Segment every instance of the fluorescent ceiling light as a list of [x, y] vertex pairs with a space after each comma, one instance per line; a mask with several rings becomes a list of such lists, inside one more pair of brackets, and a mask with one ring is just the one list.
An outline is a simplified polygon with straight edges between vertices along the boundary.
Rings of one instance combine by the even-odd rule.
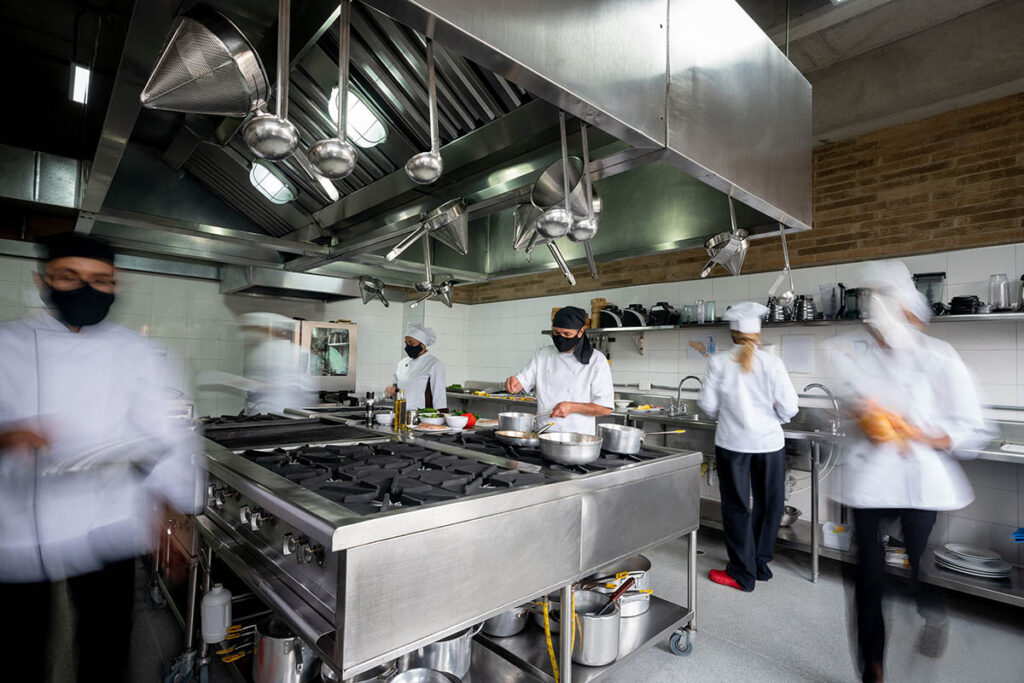
[[[350, 90], [348, 96], [346, 127], [347, 137], [355, 144], [364, 148], [370, 148], [385, 141], [387, 137], [387, 130], [384, 125], [361, 98], [355, 93]], [[332, 120], [337, 121], [339, 92], [336, 85], [331, 92], [329, 100], [329, 113]]]
[[254, 187], [270, 201], [276, 204], [284, 204], [293, 200], [297, 195], [294, 188], [280, 172], [270, 164], [261, 159], [255, 159], [252, 164], [249, 175], [250, 181]]
[[91, 72], [88, 68], [77, 64], [72, 64], [71, 99], [76, 102], [83, 104], [87, 103], [89, 85]]

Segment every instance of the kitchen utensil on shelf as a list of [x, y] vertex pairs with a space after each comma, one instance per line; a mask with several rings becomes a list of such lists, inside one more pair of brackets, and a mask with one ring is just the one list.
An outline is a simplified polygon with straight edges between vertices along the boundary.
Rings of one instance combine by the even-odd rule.
[[573, 218], [571, 206], [567, 143], [564, 111], [559, 111], [559, 118], [562, 158], [563, 206], [555, 205], [545, 209], [536, 222], [538, 235], [552, 239], [559, 238], [567, 234], [573, 225]]
[[767, 303], [768, 312], [766, 315], [766, 322], [783, 322], [787, 320], [788, 314], [787, 308], [780, 303], [776, 297], [770, 296]]
[[622, 313], [622, 319], [624, 327], [641, 327], [646, 326], [648, 318], [648, 311], [640, 304], [630, 304]]
[[677, 325], [680, 320], [680, 312], [674, 307], [667, 302], [662, 301], [657, 303], [650, 309], [650, 326]]
[[389, 307], [389, 302], [384, 295], [385, 284], [377, 278], [365, 275], [360, 277], [359, 283], [361, 299], [363, 304], [367, 304], [371, 300], [377, 298], [385, 307]]
[[989, 299], [987, 303], [991, 306], [994, 312], [1009, 310], [1010, 306], [1009, 282], [1006, 274], [991, 274], [989, 280]]
[[789, 505], [784, 506], [784, 512], [780, 520], [779, 527], [789, 527], [797, 521], [802, 513], [799, 509]]
[[573, 641], [572, 658], [574, 663], [586, 666], [602, 666], [612, 663], [618, 656], [620, 620], [621, 616], [617, 605], [613, 605], [612, 613], [599, 616], [598, 612], [607, 604], [607, 596], [595, 591], [574, 591], [575, 614], [578, 620], [578, 630]]
[[564, 465], [581, 465], [590, 463], [600, 457], [602, 444], [602, 439], [593, 435], [571, 432], [559, 432], [557, 433], [545, 433], [539, 435], [541, 453], [547, 460]]
[[603, 442], [602, 448], [612, 453], [627, 455], [633, 455], [639, 453], [644, 438], [648, 436], [670, 434], [685, 433], [686, 430], [682, 429], [652, 432], [645, 432], [641, 429], [617, 424], [606, 423], [598, 425], [598, 430]]
[[916, 287], [921, 294], [924, 295], [930, 305], [934, 305], [945, 301], [944, 290], [944, 281], [946, 276], [946, 272], [932, 272], [930, 273], [915, 273], [912, 277]]
[[838, 317], [845, 297], [845, 286], [841, 283], [819, 285], [819, 297], [820, 309], [825, 319], [834, 319]]
[[[779, 223], [780, 235], [784, 260], [784, 270], [776, 279], [768, 291], [769, 297], [775, 297], [780, 305], [785, 308], [791, 305], [795, 298], [795, 289], [789, 257], [784, 225]], [[786, 277], [788, 275], [789, 283], [789, 288], [776, 295], [776, 293]]]
[[610, 596], [606, 605], [597, 612], [597, 616], [602, 616], [608, 614], [615, 608], [620, 597], [634, 585], [635, 580], [632, 578], [627, 578], [620, 587], [615, 590]]
[[805, 295], [800, 295], [795, 299], [793, 320], [804, 321], [810, 321], [815, 319], [816, 313], [816, 309], [814, 301], [812, 297]]
[[508, 637], [516, 635], [524, 629], [527, 623], [529, 616], [528, 606], [522, 606], [509, 610], [487, 620], [483, 624], [483, 633], [497, 637]]
[[602, 583], [616, 583], [628, 577], [634, 577], [636, 589], [650, 589], [650, 582], [649, 573], [652, 567], [650, 559], [646, 555], [639, 554], [603, 566], [585, 577], [586, 581]]
[[857, 319], [863, 317], [863, 307], [866, 302], [866, 297], [870, 290], [859, 288], [847, 288], [845, 291], [845, 302], [843, 310], [843, 318], [848, 319]]
[[599, 327], [604, 328], [616, 328], [625, 326], [624, 315], [623, 311], [613, 304], [606, 304], [599, 314]]
[[954, 297], [950, 303], [950, 315], [978, 314], [982, 303], [977, 295], [967, 295]]
[[339, 8], [339, 63], [337, 130], [336, 137], [317, 141], [311, 145], [308, 151], [309, 161], [320, 175], [335, 180], [346, 178], [354, 170], [357, 160], [357, 153], [353, 144], [346, 139], [346, 122], [348, 106], [349, 55], [351, 0], [341, 0]]
[[241, 117], [265, 107], [270, 93], [269, 79], [257, 52], [237, 27], [223, 15], [205, 5], [196, 5], [176, 19], [170, 39], [140, 95], [141, 105], [150, 109], [222, 116]]
[[398, 661], [398, 668], [404, 672], [410, 669], [425, 668], [448, 673], [454, 675], [458, 679], [464, 678], [469, 671], [471, 663], [473, 638], [482, 630], [483, 623], [459, 632], [419, 648], [402, 656]]
[[419, 184], [430, 184], [438, 180], [442, 174], [444, 166], [442, 157], [439, 152], [440, 145], [437, 108], [436, 81], [433, 40], [429, 35], [426, 39], [426, 52], [430, 138], [431, 148], [429, 152], [420, 152], [409, 159], [405, 166], [406, 172], [410, 179]]
[[294, 635], [283, 621], [273, 616], [257, 625], [253, 658], [253, 683], [308, 683], [314, 679], [318, 672], [317, 659], [310, 648]]
[[730, 231], [722, 232], [715, 235], [707, 240], [704, 245], [710, 259], [700, 272], [700, 277], [704, 278], [709, 275], [715, 263], [720, 264], [733, 275], [739, 275], [744, 261], [748, 246], [748, 231], [737, 229], [733, 199], [731, 194], [727, 197], [729, 206], [730, 218]]
[[275, 114], [259, 112], [245, 123], [242, 129], [242, 136], [247, 145], [256, 156], [272, 161], [279, 161], [287, 158], [293, 154], [298, 146], [299, 136], [297, 129], [287, 118], [288, 108], [288, 73], [290, 56], [289, 47], [290, 17], [290, 0], [279, 0], [278, 12], [277, 82], [275, 92]]

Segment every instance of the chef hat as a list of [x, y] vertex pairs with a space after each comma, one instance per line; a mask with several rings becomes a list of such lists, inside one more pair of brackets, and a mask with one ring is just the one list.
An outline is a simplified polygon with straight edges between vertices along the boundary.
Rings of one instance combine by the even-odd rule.
[[431, 328], [415, 324], [410, 324], [407, 329], [406, 336], [411, 337], [419, 341], [425, 346], [432, 346], [436, 341], [436, 335]]
[[909, 312], [926, 324], [931, 318], [931, 309], [925, 297], [916, 287], [909, 271], [902, 261], [893, 260], [869, 262], [865, 264], [861, 278], [864, 286], [872, 289], [885, 296], [891, 297], [900, 307]]
[[721, 318], [730, 322], [730, 329], [741, 333], [754, 334], [761, 332], [762, 320], [768, 312], [768, 308], [760, 303], [748, 301], [732, 306], [726, 310]]

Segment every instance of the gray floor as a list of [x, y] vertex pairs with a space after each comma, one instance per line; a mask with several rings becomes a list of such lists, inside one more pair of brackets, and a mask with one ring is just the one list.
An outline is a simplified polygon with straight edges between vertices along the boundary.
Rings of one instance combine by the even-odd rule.
[[[712, 531], [701, 536], [698, 587], [698, 630], [693, 654], [684, 658], [672, 655], [665, 644], [659, 644], [638, 657], [629, 669], [612, 679], [618, 683], [656, 683], [689, 680], [707, 682], [748, 682], [857, 681], [848, 628], [848, 603], [853, 598], [838, 563], [823, 561], [821, 578], [817, 584], [809, 583], [809, 556], [782, 550], [773, 565], [774, 578], [747, 594], [709, 582], [707, 570], [725, 565], [725, 551], [719, 535]], [[1024, 680], [1024, 610], [949, 593], [950, 645], [942, 660], [927, 659], [916, 653], [915, 644], [921, 622], [911, 602], [897, 592], [887, 603], [888, 646], [886, 675], [889, 681], [932, 683], [953, 682], [1019, 683]], [[153, 609], [140, 598], [136, 606], [132, 653], [132, 683], [159, 683], [162, 664], [173, 660], [181, 650], [181, 632], [170, 613]], [[685, 545], [680, 539], [649, 552], [655, 593], [674, 600], [686, 600]], [[62, 618], [55, 644], [52, 681], [72, 682], [69, 640], [70, 622]], [[214, 683], [234, 680], [218, 661], [211, 675]], [[139, 571], [139, 595], [145, 587], [145, 576]]]

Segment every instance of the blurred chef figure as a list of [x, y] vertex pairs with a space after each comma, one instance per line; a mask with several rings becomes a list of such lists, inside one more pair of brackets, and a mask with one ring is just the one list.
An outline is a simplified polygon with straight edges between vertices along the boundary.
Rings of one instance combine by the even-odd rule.
[[132, 622], [135, 558], [152, 547], [158, 522], [166, 505], [183, 514], [197, 511], [200, 487], [193, 460], [198, 444], [182, 422], [169, 419], [168, 387], [181, 386], [170, 377], [158, 349], [137, 333], [104, 321], [115, 296], [114, 254], [106, 243], [76, 234], [54, 238], [36, 281], [47, 310], [37, 316], [0, 325], [0, 600], [5, 614], [0, 640], [7, 661], [19, 661], [17, 680], [44, 680], [50, 622], [52, 582], [66, 579], [77, 614], [78, 681], [125, 680]]
[[308, 371], [309, 358], [295, 342], [296, 321], [283, 315], [266, 312], [254, 312], [240, 315], [240, 328], [244, 347], [243, 376], [217, 371], [205, 371], [199, 374], [198, 384], [200, 388], [227, 387], [246, 392], [244, 414], [251, 415], [282, 412], [287, 408], [298, 408], [312, 405], [314, 401], [312, 378]]
[[526, 367], [506, 380], [505, 389], [512, 393], [536, 389], [538, 414], [550, 414], [554, 431], [573, 432], [595, 435], [596, 430], [596, 418], [610, 413], [614, 405], [614, 388], [608, 361], [602, 352], [594, 348], [585, 333], [587, 315], [583, 309], [571, 306], [558, 309], [552, 320], [552, 346], [543, 346], [536, 351]]
[[798, 397], [788, 373], [781, 360], [774, 355], [761, 349], [761, 322], [769, 309], [755, 302], [744, 302], [728, 309], [722, 318], [729, 321], [734, 347], [710, 357], [698, 405], [706, 414], [718, 417], [715, 438], [716, 466], [718, 473], [725, 541], [729, 562], [724, 570], [711, 570], [709, 576], [713, 582], [748, 592], [754, 590], [756, 580], [767, 581], [773, 576], [768, 564], [773, 560], [775, 542], [784, 507], [786, 463], [782, 425], [798, 413]]
[[427, 347], [436, 343], [436, 335], [432, 328], [411, 324], [404, 339], [404, 352], [406, 356], [398, 362], [393, 378], [393, 384], [387, 388], [386, 395], [392, 397], [398, 388], [405, 393], [408, 410], [418, 410], [424, 408], [447, 409], [446, 378], [445, 367], [442, 361], [428, 351]]
[[941, 656], [947, 640], [944, 605], [919, 580], [921, 560], [938, 511], [961, 509], [973, 500], [972, 490], [956, 459], [959, 452], [989, 438], [982, 414], [981, 403], [971, 374], [951, 345], [921, 333], [931, 311], [901, 261], [868, 263], [862, 279], [870, 292], [866, 308], [866, 332], [840, 337], [833, 343], [832, 356], [841, 385], [839, 393], [846, 412], [855, 419], [847, 429], [850, 440], [839, 463], [834, 498], [851, 508], [859, 557], [855, 593], [858, 651], [864, 681], [883, 680], [885, 630], [882, 609], [884, 551], [879, 532], [882, 521], [898, 519], [911, 569], [912, 585], [924, 623], [917, 645], [922, 654], [933, 657]]

